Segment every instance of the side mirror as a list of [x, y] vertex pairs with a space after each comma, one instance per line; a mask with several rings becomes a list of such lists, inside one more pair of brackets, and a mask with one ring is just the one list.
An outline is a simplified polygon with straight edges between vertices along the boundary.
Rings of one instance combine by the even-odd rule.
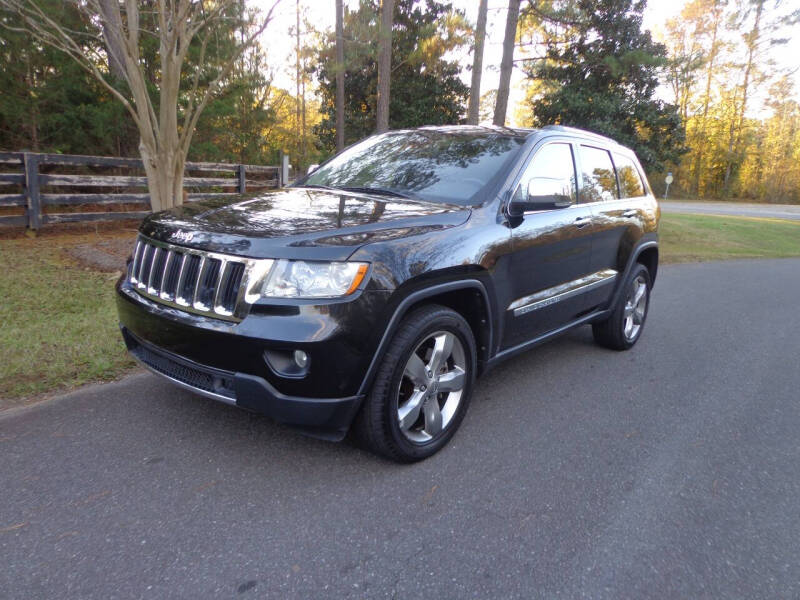
[[509, 206], [509, 215], [520, 215], [527, 211], [563, 208], [570, 206], [574, 201], [569, 193], [572, 184], [564, 180], [544, 177], [534, 177], [528, 182], [525, 199], [512, 200]]

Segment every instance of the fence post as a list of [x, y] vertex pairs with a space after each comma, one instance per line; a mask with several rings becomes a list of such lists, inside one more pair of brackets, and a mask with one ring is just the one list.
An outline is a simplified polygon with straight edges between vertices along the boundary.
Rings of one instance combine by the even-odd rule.
[[289, 178], [289, 156], [285, 154], [282, 154], [281, 159], [281, 176], [280, 187], [283, 187], [288, 184]]
[[246, 192], [246, 170], [244, 164], [237, 165], [238, 183], [238, 192], [242, 194]]
[[41, 203], [39, 181], [39, 155], [25, 152], [24, 157], [25, 181], [25, 194], [27, 199], [28, 221], [28, 227], [34, 231], [39, 229], [41, 225]]

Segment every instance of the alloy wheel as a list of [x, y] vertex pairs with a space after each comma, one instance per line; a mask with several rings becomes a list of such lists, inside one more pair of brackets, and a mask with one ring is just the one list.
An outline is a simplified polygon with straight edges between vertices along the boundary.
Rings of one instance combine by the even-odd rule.
[[397, 393], [397, 418], [400, 431], [409, 440], [416, 443], [427, 443], [443, 432], [453, 419], [459, 407], [467, 378], [466, 371], [466, 355], [462, 343], [455, 334], [445, 331], [438, 331], [429, 335], [419, 343], [407, 360]]
[[632, 282], [625, 305], [623, 316], [623, 332], [626, 339], [630, 342], [634, 341], [640, 333], [645, 317], [647, 306], [647, 283], [645, 277], [640, 275]]

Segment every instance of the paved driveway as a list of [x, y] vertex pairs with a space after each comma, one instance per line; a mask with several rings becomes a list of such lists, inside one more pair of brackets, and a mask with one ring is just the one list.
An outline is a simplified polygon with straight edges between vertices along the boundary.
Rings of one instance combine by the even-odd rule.
[[660, 201], [663, 212], [670, 213], [681, 213], [740, 216], [800, 220], [800, 205], [760, 204], [713, 201], [704, 202]]
[[445, 451], [422, 464], [398, 467], [346, 445], [313, 441], [261, 418], [176, 390], [147, 373], [0, 416], [0, 597], [7, 599], [82, 598], [797, 598], [800, 594], [800, 373], [798, 369], [800, 259], [663, 266], [646, 330], [634, 351], [619, 354], [595, 347], [587, 327], [510, 361], [482, 380], [463, 428]]

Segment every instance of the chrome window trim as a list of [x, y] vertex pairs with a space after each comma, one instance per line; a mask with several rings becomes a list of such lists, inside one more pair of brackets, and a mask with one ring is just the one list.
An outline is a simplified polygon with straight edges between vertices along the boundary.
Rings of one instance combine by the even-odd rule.
[[[216, 317], [223, 320], [239, 322], [246, 316], [252, 303], [257, 297], [252, 288], [256, 287], [270, 271], [274, 263], [274, 259], [258, 259], [202, 250], [173, 244], [154, 239], [140, 234], [135, 245], [133, 267], [128, 276], [128, 281], [137, 293], [155, 302], [190, 313]], [[152, 287], [154, 274], [152, 268], [158, 255], [157, 250], [183, 254], [175, 296], [169, 297]], [[221, 298], [221, 285], [227, 282], [222, 280], [226, 270], [229, 275], [231, 263], [239, 263], [244, 265], [244, 271], [232, 312], [224, 308], [218, 303]], [[213, 259], [220, 261], [220, 269], [210, 307], [205, 305], [197, 299], [208, 260]], [[179, 292], [186, 279], [187, 263], [191, 255], [200, 257], [195, 288], [184, 298]], [[139, 280], [145, 265], [149, 260], [150, 266], [146, 284]], [[162, 274], [162, 291], [166, 274], [165, 268]], [[174, 254], [168, 254], [166, 260], [174, 260]], [[139, 257], [139, 248], [143, 251]], [[148, 252], [148, 248], [154, 249]]]
[[601, 286], [611, 283], [616, 279], [618, 272], [612, 269], [605, 269], [595, 273], [552, 287], [518, 299], [512, 302], [507, 310], [513, 311], [515, 317], [520, 316], [532, 311], [540, 309], [576, 295], [584, 293]]

